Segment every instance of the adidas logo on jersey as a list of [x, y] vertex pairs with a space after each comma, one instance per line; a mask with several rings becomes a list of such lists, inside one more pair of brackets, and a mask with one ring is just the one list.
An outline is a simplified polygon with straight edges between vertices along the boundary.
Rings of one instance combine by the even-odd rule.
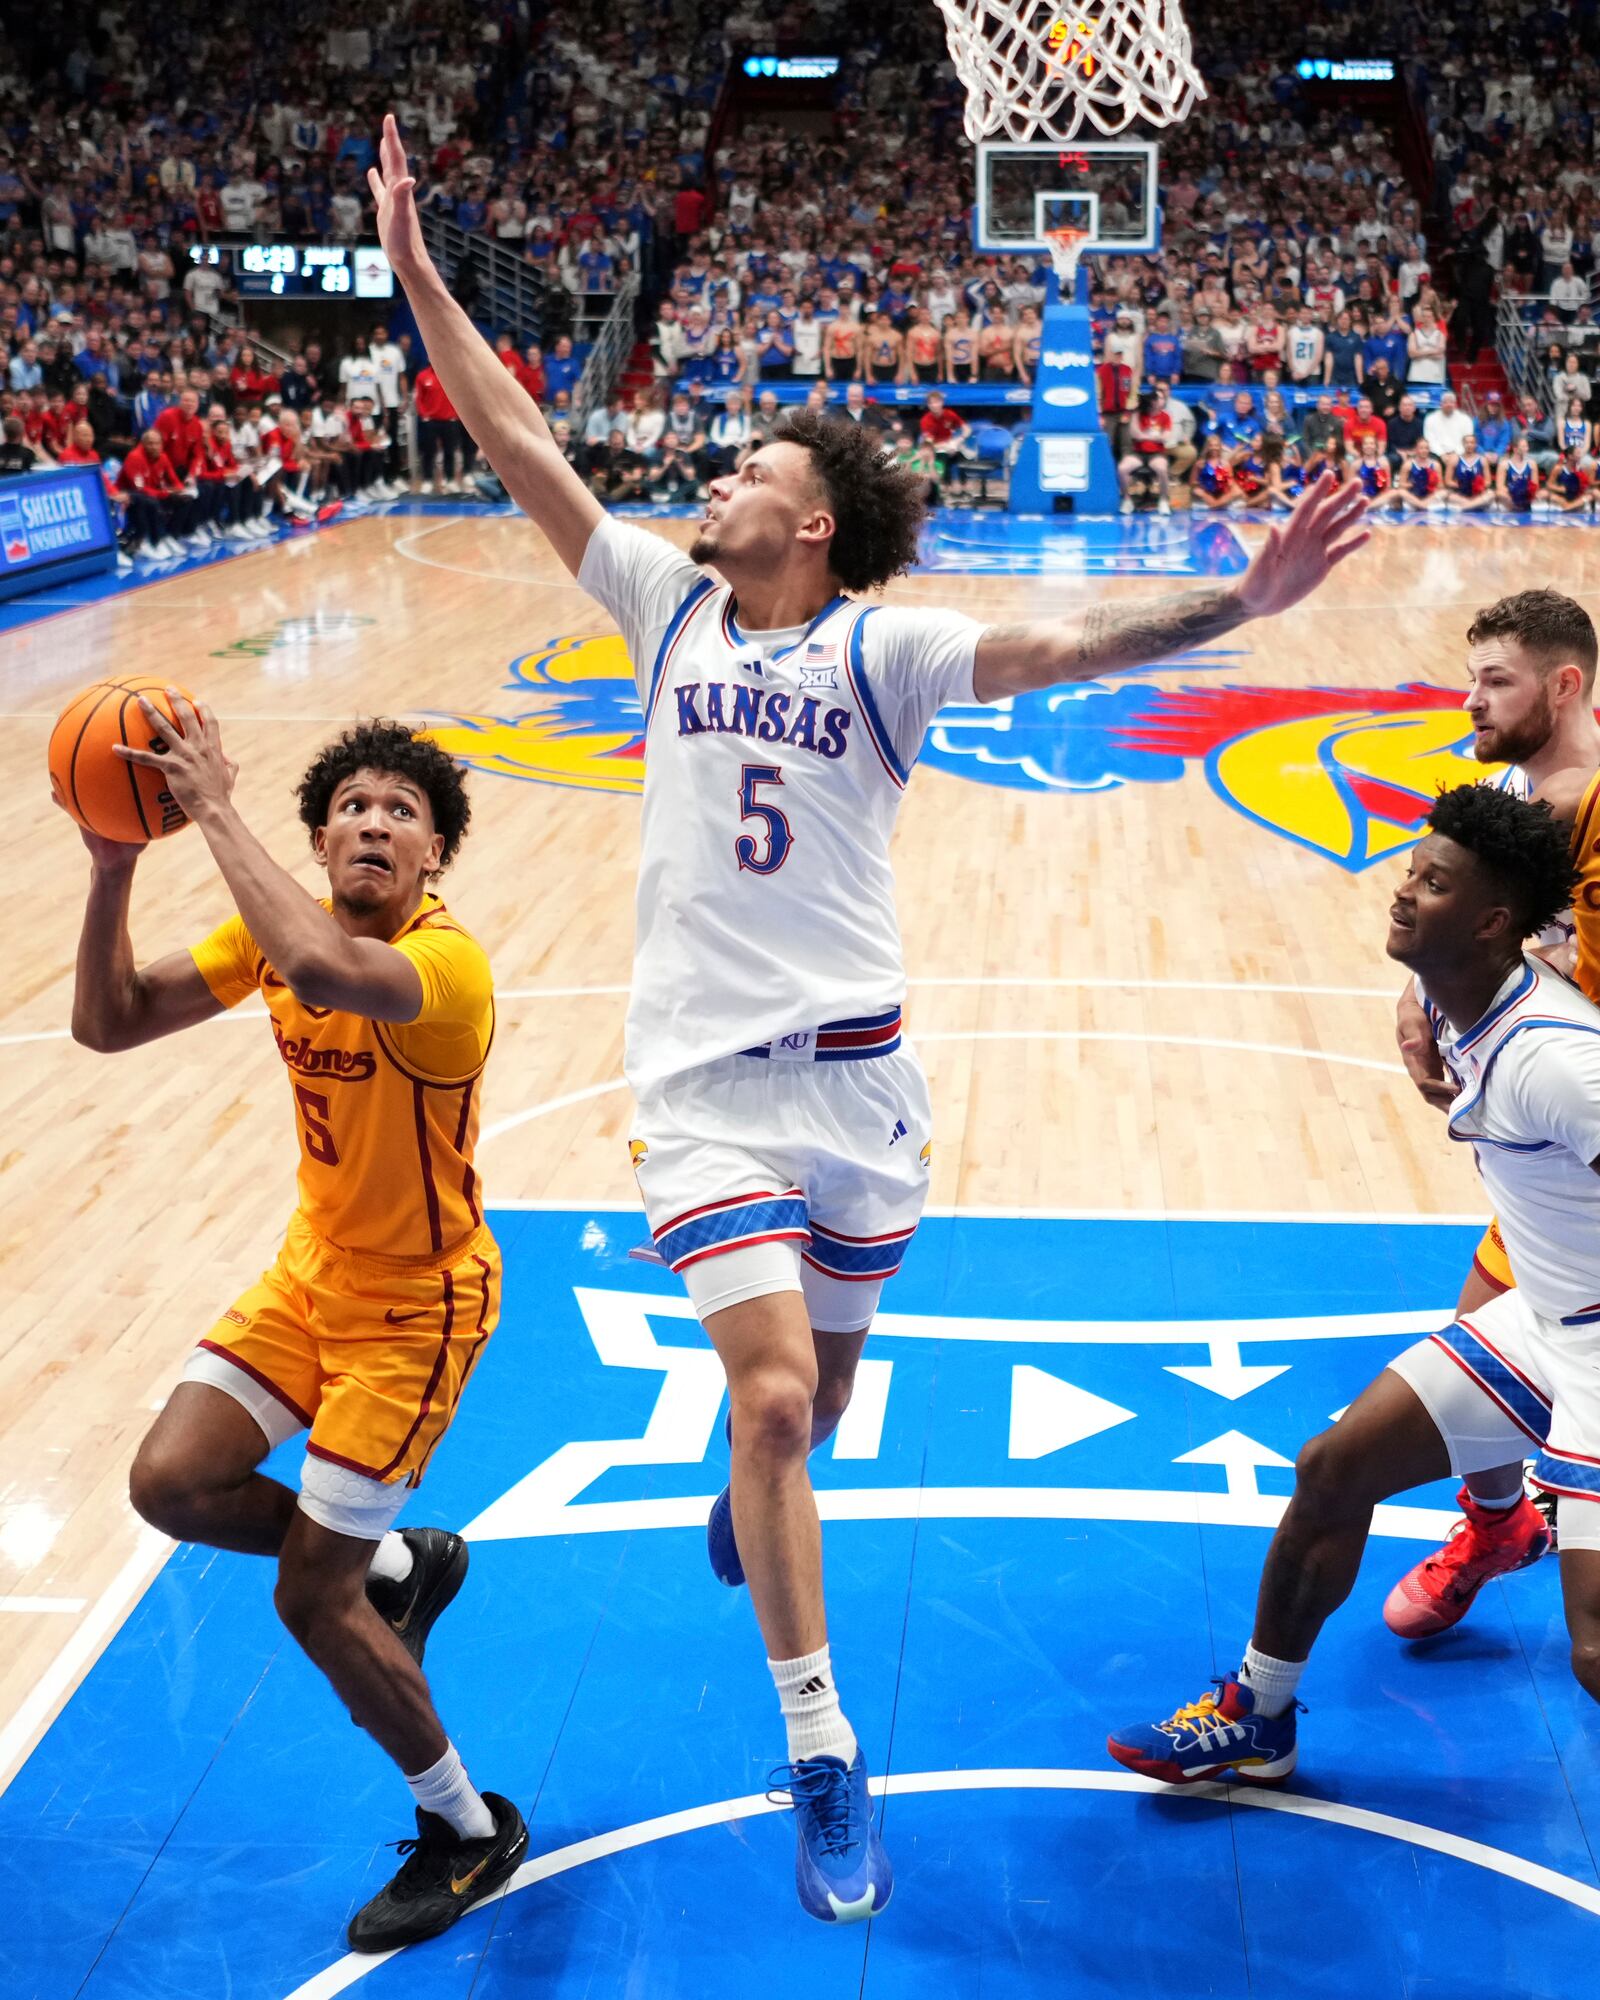
[[908, 1134], [908, 1129], [903, 1121], [897, 1119], [892, 1131], [889, 1143], [891, 1147]]

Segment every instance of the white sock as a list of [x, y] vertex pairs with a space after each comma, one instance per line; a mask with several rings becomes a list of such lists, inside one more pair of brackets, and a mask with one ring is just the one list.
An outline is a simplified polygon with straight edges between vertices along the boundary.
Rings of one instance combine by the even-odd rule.
[[1285, 1711], [1294, 1701], [1299, 1680], [1306, 1662], [1287, 1662], [1259, 1652], [1252, 1644], [1246, 1648], [1239, 1678], [1242, 1685], [1251, 1690], [1255, 1712], [1266, 1717], [1275, 1716]]
[[446, 1752], [433, 1766], [419, 1774], [407, 1777], [406, 1781], [419, 1807], [444, 1819], [460, 1837], [467, 1839], [488, 1838], [496, 1831], [493, 1814], [471, 1783], [454, 1745], [447, 1742]]
[[1507, 1511], [1516, 1506], [1523, 1496], [1524, 1488], [1520, 1479], [1502, 1494], [1489, 1495], [1469, 1493], [1474, 1505], [1490, 1512]]
[[834, 1756], [849, 1766], [853, 1761], [857, 1746], [853, 1731], [842, 1713], [831, 1666], [829, 1649], [826, 1645], [812, 1653], [792, 1660], [768, 1662], [778, 1693], [787, 1731], [789, 1759], [796, 1763], [821, 1756]]
[[369, 1578], [396, 1583], [404, 1581], [410, 1574], [414, 1565], [414, 1557], [409, 1546], [398, 1531], [390, 1530], [384, 1534], [377, 1546], [368, 1571]]

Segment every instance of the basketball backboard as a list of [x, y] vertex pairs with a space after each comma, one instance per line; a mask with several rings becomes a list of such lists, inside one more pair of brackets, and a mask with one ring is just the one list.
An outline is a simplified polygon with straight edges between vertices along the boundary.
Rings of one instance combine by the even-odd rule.
[[1030, 252], [1044, 249], [1043, 231], [1065, 223], [1090, 229], [1089, 251], [1136, 253], [1158, 248], [1160, 233], [1157, 181], [1158, 146], [1148, 142], [1034, 143], [986, 142], [977, 147], [977, 181], [973, 223], [975, 248], [996, 252]]

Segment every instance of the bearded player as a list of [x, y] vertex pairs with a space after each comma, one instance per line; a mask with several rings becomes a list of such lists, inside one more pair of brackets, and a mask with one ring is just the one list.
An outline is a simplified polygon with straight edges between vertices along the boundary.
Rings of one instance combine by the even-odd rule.
[[730, 1382], [732, 1477], [707, 1529], [713, 1567], [726, 1583], [748, 1583], [787, 1731], [789, 1763], [774, 1776], [794, 1805], [801, 1904], [824, 1922], [861, 1921], [886, 1906], [893, 1876], [869, 1807], [866, 1758], [840, 1702], [824, 1609], [820, 1531], [806, 1458], [838, 1425], [882, 1287], [901, 1264], [925, 1202], [932, 1130], [927, 1083], [902, 1033], [903, 974], [888, 839], [927, 724], [948, 701], [985, 701], [1148, 664], [1295, 603], [1365, 539], [1362, 496], [1319, 486], [1237, 582], [1149, 602], [1108, 604], [1057, 622], [986, 628], [957, 612], [868, 607], [859, 602], [914, 561], [923, 507], [918, 479], [893, 467], [875, 433], [802, 411], [716, 482], [690, 553], [609, 518], [563, 459], [543, 417], [452, 300], [423, 243], [403, 146], [390, 117], [371, 179], [383, 245], [411, 302], [430, 360], [473, 438], [571, 573], [618, 623], [634, 662], [647, 751], [634, 975], [624, 1065], [638, 1104], [631, 1149], [656, 1249], [683, 1280]]
[[[1508, 766], [1493, 784], [1547, 804], [1570, 831], [1577, 882], [1573, 904], [1537, 943], [1590, 997], [1600, 1001], [1600, 728], [1593, 713], [1597, 642], [1594, 624], [1577, 601], [1544, 588], [1510, 596], [1479, 612], [1467, 632], [1469, 692], [1465, 705], [1474, 725], [1473, 751], [1479, 761]], [[1430, 1637], [1460, 1622], [1486, 1581], [1535, 1563], [1551, 1545], [1545, 1517], [1525, 1492], [1521, 1457], [1500, 1467], [1468, 1472], [1458, 1499], [1464, 1515], [1445, 1544], [1422, 1560], [1397, 1583], [1384, 1605], [1384, 1619], [1397, 1635], [1411, 1639]], [[1442, 1068], [1432, 1030], [1408, 982], [1397, 1009], [1397, 1037], [1409, 1072], [1427, 1101], [1446, 1111], [1455, 1093]], [[1462, 1287], [1457, 1314], [1472, 1312], [1516, 1283], [1498, 1221], [1490, 1221]]]
[[[137, 1453], [130, 1480], [136, 1511], [173, 1538], [276, 1559], [278, 1614], [351, 1713], [399, 1767], [415, 1799], [417, 1836], [399, 1873], [349, 1923], [352, 1948], [380, 1952], [438, 1934], [510, 1875], [527, 1849], [526, 1826], [510, 1800], [475, 1790], [436, 1713], [421, 1666], [426, 1635], [465, 1575], [466, 1544], [441, 1530], [394, 1531], [395, 1518], [426, 1470], [499, 1314], [501, 1256], [484, 1220], [473, 1155], [494, 1008], [488, 959], [429, 887], [460, 847], [470, 812], [459, 770], [435, 746], [392, 723], [362, 724], [320, 753], [300, 783], [300, 814], [328, 879], [329, 901], [317, 902], [258, 844], [231, 802], [234, 773], [209, 710], [173, 696], [182, 736], [144, 702], [165, 751], [119, 753], [160, 773], [209, 846], [238, 912], [195, 947], [137, 968], [126, 922], [139, 848], [83, 834], [94, 864], [78, 957], [72, 1028], [77, 1041], [105, 1053], [140, 1047], [261, 994], [287, 1074], [299, 1147], [298, 1203], [277, 1261], [211, 1327]], [[309, 1433], [299, 1495], [259, 1470], [269, 1451], [304, 1430]]]

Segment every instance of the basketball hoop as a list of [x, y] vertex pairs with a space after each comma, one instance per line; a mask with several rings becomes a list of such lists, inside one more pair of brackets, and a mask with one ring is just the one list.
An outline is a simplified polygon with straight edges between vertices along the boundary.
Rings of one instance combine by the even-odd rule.
[[974, 144], [1001, 134], [1019, 143], [1038, 137], [1071, 140], [1086, 123], [1112, 138], [1140, 120], [1161, 127], [1180, 122], [1206, 92], [1192, 61], [1189, 33], [1178, 0], [1089, 0], [1075, 9], [1056, 0], [936, 0], [945, 19], [949, 51], [967, 95], [965, 131]]
[[1075, 226], [1062, 226], [1048, 229], [1043, 232], [1063, 301], [1070, 303], [1074, 295], [1078, 262], [1089, 237], [1089, 229]]

